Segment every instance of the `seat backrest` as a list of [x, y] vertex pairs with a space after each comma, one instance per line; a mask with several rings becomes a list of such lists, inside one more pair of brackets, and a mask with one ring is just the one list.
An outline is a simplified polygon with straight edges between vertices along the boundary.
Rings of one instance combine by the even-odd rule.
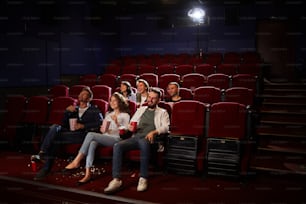
[[222, 98], [222, 93], [220, 89], [216, 87], [212, 86], [201, 86], [203, 87], [199, 87], [194, 90], [194, 95], [193, 99], [197, 101], [199, 101], [205, 103], [211, 104], [219, 102], [221, 102]]
[[158, 66], [157, 65], [156, 73], [159, 77], [160, 76], [164, 74], [174, 74], [174, 65], [170, 64], [163, 64]]
[[128, 100], [130, 101], [128, 101], [129, 105], [130, 115], [132, 117], [136, 111], [137, 107], [137, 106], [136, 102]]
[[223, 59], [223, 63], [228, 64], [240, 64], [241, 60], [241, 57], [239, 53], [233, 52], [228, 52], [224, 53]]
[[213, 74], [215, 73], [215, 69], [214, 66], [213, 66], [209, 64], [200, 64], [196, 66], [195, 69], [195, 73], [203, 74], [205, 76], [209, 76], [207, 75]]
[[91, 102], [91, 104], [97, 107], [103, 115], [105, 117], [106, 112], [108, 111], [108, 107], [109, 103], [106, 101], [102, 99], [92, 99]]
[[193, 100], [193, 94], [191, 90], [191, 89], [186, 88], [182, 87], [179, 89], [179, 95], [181, 96], [182, 100]]
[[147, 81], [148, 82], [150, 86], [157, 87], [158, 85], [158, 76], [156, 74], [150, 73], [144, 73], [140, 75], [139, 78], [139, 79], [143, 79]]
[[180, 76], [176, 74], [166, 74], [159, 76], [159, 80], [158, 78], [159, 83], [159, 87], [165, 90], [166, 92], [167, 87], [170, 82], [175, 82], [180, 83]]
[[211, 105], [209, 114], [209, 118], [208, 137], [226, 138], [241, 139], [246, 136], [246, 131], [247, 111], [245, 105], [233, 102], [218, 102], [220, 103], [215, 103]]
[[24, 110], [24, 115], [23, 122], [27, 123], [44, 124], [46, 123], [49, 109], [49, 98], [45, 96], [33, 96], [28, 99], [25, 111]]
[[194, 72], [194, 68], [193, 65], [187, 64], [182, 64], [184, 65], [180, 65], [176, 66], [175, 73], [181, 76], [186, 75], [184, 74], [189, 74]]
[[5, 105], [4, 116], [5, 120], [3, 120], [3, 124], [14, 124], [22, 120], [22, 119], [24, 115], [24, 110], [26, 106], [26, 97], [22, 95], [10, 95], [8, 96], [7, 96]]
[[136, 75], [134, 74], [122, 74], [119, 79], [119, 83], [120, 85], [121, 81], [126, 81], [130, 82], [131, 86], [135, 87], [136, 85]]
[[75, 105], [77, 101], [77, 100], [71, 97], [55, 97], [51, 103], [51, 106], [48, 119], [48, 124], [62, 124], [62, 120], [64, 115], [64, 113], [67, 107], [71, 105]]
[[117, 86], [117, 76], [113, 74], [102, 74], [104, 75], [100, 75], [98, 78], [97, 83], [99, 85], [106, 85], [112, 88], [113, 91]]
[[255, 76], [248, 74], [237, 74], [232, 77], [232, 87], [244, 87], [250, 89], [252, 89], [255, 93], [256, 91], [256, 86], [257, 81], [256, 76]]
[[113, 74], [117, 76], [121, 74], [121, 66], [117, 64], [111, 64], [105, 67], [104, 75], [105, 74]]
[[216, 69], [216, 73], [222, 73], [228, 75], [233, 75], [237, 74], [237, 65], [235, 64], [219, 64]]
[[205, 114], [206, 108], [205, 104], [197, 101], [187, 100], [186, 100], [174, 103], [172, 111], [171, 120], [171, 134], [178, 135], [192, 136], [197, 137], [201, 137], [204, 135], [205, 119]]
[[241, 54], [242, 58], [242, 63], [260, 63], [261, 61], [259, 54], [256, 52], [248, 51], [250, 52], [244, 52]]
[[235, 102], [243, 104], [247, 106], [248, 105], [253, 105], [254, 97], [253, 91], [250, 89], [243, 87], [234, 87], [227, 89], [225, 92], [225, 101], [230, 102]]
[[102, 99], [106, 101], [109, 101], [109, 97], [110, 99], [112, 89], [109, 87], [105, 85], [96, 85], [92, 87], [93, 97], [95, 99]]
[[80, 76], [79, 83], [80, 84], [81, 84], [91, 87], [95, 85], [96, 85], [97, 81], [97, 75], [95, 74], [86, 74], [88, 75], [84, 75]]
[[205, 85], [206, 79], [204, 75], [197, 73], [190, 73], [192, 74], [187, 74], [183, 76], [182, 77], [182, 87], [191, 89], [192, 90], [193, 90], [198, 87], [203, 86]]
[[158, 106], [166, 110], [167, 110], [168, 113], [170, 118], [171, 118], [172, 112], [172, 105], [171, 107], [170, 103], [164, 101], [160, 101], [158, 104]]
[[155, 66], [148, 64], [139, 64], [138, 70], [138, 74], [141, 75], [145, 73], [151, 73], [155, 74], [156, 68]]
[[52, 99], [56, 97], [63, 96], [69, 96], [69, 87], [65, 85], [56, 85], [52, 86], [49, 90], [49, 97]]
[[217, 65], [222, 63], [222, 57], [223, 59], [222, 53], [208, 53], [206, 56], [205, 63], [210, 64], [214, 66], [218, 66]]
[[229, 88], [230, 84], [230, 80], [229, 76], [224, 74], [219, 73], [217, 74], [212, 74], [207, 77], [207, 85], [209, 86], [213, 86], [221, 89], [225, 89]]
[[138, 73], [138, 68], [137, 64], [128, 64], [130, 65], [126, 65], [122, 67], [121, 71], [121, 75], [124, 74], [132, 74], [137, 75]]
[[74, 85], [70, 87], [69, 92], [69, 96], [73, 98], [77, 99], [80, 93], [84, 88], [89, 87], [85, 85]]

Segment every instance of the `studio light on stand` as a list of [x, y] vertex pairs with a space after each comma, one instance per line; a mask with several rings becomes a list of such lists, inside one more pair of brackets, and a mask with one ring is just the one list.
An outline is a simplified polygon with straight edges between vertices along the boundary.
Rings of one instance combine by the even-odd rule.
[[194, 8], [193, 8], [188, 11], [188, 15], [192, 20], [195, 24], [197, 28], [196, 38], [197, 44], [196, 48], [198, 53], [199, 53], [199, 57], [202, 58], [202, 49], [200, 49], [199, 44], [199, 39], [200, 25], [204, 23], [205, 12], [202, 8], [196, 7]]

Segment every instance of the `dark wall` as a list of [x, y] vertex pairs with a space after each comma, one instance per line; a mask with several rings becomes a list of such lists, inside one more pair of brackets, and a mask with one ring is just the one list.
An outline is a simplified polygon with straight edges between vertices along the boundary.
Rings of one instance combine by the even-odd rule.
[[3, 1], [0, 7], [1, 15], [0, 24], [1, 28], [0, 35], [0, 87], [20, 87], [43, 86], [49, 86], [60, 83], [62, 75], [77, 75], [91, 73], [98, 74], [102, 73], [106, 63], [117, 54], [111, 49], [118, 43], [117, 36], [108, 33], [118, 33], [118, 27], [116, 23], [112, 23], [113, 19], [99, 15], [88, 2], [61, 1], [57, 2], [51, 1]]

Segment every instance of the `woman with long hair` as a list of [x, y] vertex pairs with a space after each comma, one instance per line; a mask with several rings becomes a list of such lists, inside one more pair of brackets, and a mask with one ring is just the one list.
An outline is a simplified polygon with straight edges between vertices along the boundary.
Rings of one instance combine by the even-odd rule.
[[93, 164], [95, 154], [95, 150], [98, 145], [108, 146], [112, 146], [116, 143], [121, 140], [119, 132], [119, 129], [123, 129], [127, 130], [130, 118], [128, 104], [123, 96], [119, 93], [116, 92], [112, 94], [109, 103], [109, 110], [106, 114], [105, 118], [101, 127], [100, 128], [100, 133], [93, 132], [89, 132], [86, 136], [77, 156], [75, 158], [71, 163], [67, 165], [63, 171], [68, 171], [72, 170], [77, 169], [80, 165], [81, 160], [86, 156], [85, 176], [80, 180], [78, 182], [79, 185], [87, 183], [91, 180], [91, 174], [90, 169]]

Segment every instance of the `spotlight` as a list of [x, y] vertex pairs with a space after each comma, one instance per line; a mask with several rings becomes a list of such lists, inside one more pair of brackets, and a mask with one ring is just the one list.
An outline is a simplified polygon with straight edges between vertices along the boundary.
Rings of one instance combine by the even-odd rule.
[[188, 11], [188, 15], [191, 19], [192, 18], [193, 21], [199, 24], [205, 23], [204, 22], [205, 11], [201, 8], [195, 7], [197, 8], [193, 8]]

